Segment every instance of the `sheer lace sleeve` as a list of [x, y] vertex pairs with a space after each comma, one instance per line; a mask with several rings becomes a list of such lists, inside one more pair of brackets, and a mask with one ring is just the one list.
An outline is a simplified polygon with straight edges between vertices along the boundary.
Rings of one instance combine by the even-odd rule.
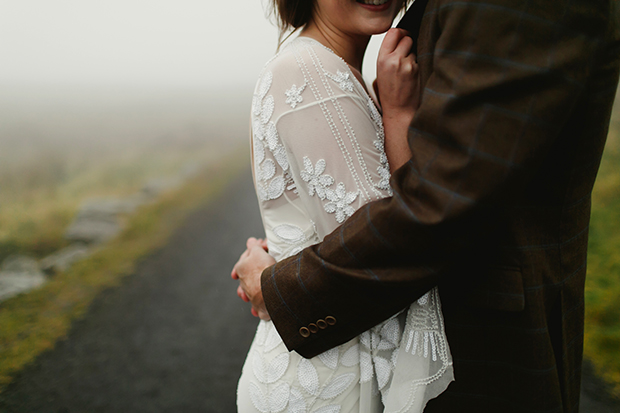
[[270, 204], [269, 209], [281, 207], [280, 195], [284, 194], [286, 199], [300, 208], [307, 221], [311, 222], [320, 240], [339, 225], [363, 204], [390, 195], [389, 168], [383, 149], [384, 136], [380, 115], [373, 102], [351, 72], [345, 62], [328, 49], [309, 39], [297, 39], [266, 66], [256, 91], [254, 102], [254, 145], [258, 193], [261, 200]]

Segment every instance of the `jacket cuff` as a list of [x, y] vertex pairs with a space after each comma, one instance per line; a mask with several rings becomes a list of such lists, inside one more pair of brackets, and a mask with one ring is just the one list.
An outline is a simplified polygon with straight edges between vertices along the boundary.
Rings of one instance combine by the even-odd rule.
[[[334, 314], [324, 314], [324, 310], [308, 301], [302, 288], [296, 281], [296, 276], [293, 269], [296, 265], [295, 257], [292, 257], [264, 270], [261, 276], [261, 285], [263, 297], [267, 310], [276, 329], [289, 351], [295, 351], [303, 357], [310, 358], [339, 345], [346, 341], [346, 335], [356, 336], [356, 331], [345, 332], [345, 323]], [[286, 291], [286, 299], [281, 295], [279, 291]]]

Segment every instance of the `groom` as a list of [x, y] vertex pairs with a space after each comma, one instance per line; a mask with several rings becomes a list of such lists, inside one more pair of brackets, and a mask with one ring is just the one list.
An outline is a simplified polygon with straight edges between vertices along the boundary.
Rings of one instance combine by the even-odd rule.
[[[264, 270], [273, 261], [254, 240], [232, 272], [262, 318], [271, 318], [287, 347], [308, 358], [339, 345], [400, 311], [435, 285], [439, 285], [448, 340], [454, 359], [455, 383], [428, 404], [425, 412], [578, 412], [583, 341], [583, 301], [591, 192], [606, 138], [611, 108], [617, 87], [620, 53], [617, 0], [429, 0], [427, 6], [412, 5], [421, 21], [416, 49], [424, 95], [407, 137], [413, 158], [391, 177], [395, 196], [365, 205], [321, 243]], [[409, 14], [406, 21], [413, 26], [418, 18]], [[416, 27], [403, 27], [416, 34]]]

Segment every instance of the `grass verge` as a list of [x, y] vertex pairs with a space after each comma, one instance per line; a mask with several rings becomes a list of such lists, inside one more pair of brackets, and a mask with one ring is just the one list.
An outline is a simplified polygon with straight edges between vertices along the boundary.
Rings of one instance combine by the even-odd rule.
[[82, 148], [74, 142], [78, 148], [71, 152], [69, 143], [55, 143], [50, 149], [32, 144], [34, 154], [20, 154], [17, 145], [1, 144], [4, 136], [0, 136], [0, 153], [17, 153], [10, 163], [0, 158], [0, 261], [13, 254], [24, 254], [40, 259], [69, 244], [64, 238], [64, 233], [85, 200], [126, 197], [136, 193], [146, 183], [153, 179], [178, 176], [180, 172], [194, 165], [208, 164], [219, 151], [213, 142], [207, 141], [201, 145], [176, 147], [173, 142], [160, 146], [134, 143], [100, 148]]
[[605, 151], [593, 193], [592, 212], [590, 227], [588, 261], [588, 269], [585, 294], [586, 309], [585, 320], [585, 343], [584, 356], [592, 361], [598, 374], [611, 386], [612, 396], [620, 400], [620, 307], [617, 302], [620, 295], [620, 174], [618, 170], [620, 163], [620, 109], [617, 98], [615, 118], [612, 122]]
[[212, 199], [237, 175], [242, 171], [247, 159], [247, 153], [238, 153], [211, 165], [180, 188], [162, 195], [157, 203], [144, 206], [132, 217], [126, 230], [118, 237], [90, 257], [77, 263], [66, 272], [56, 275], [45, 286], [28, 294], [19, 295], [0, 304], [0, 394], [4, 391], [17, 372], [30, 363], [41, 353], [54, 347], [55, 343], [68, 333], [72, 322], [84, 314], [93, 300], [102, 290], [119, 285], [124, 277], [133, 273], [139, 259], [155, 249], [164, 245], [169, 236], [189, 213]]

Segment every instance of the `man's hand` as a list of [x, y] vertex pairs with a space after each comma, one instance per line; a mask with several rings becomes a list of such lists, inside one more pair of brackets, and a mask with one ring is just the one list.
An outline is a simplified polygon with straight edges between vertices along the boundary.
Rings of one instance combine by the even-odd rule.
[[252, 314], [264, 320], [270, 319], [264, 303], [261, 288], [261, 275], [263, 270], [271, 265], [275, 264], [275, 260], [267, 252], [267, 246], [266, 241], [254, 238], [248, 238], [246, 245], [247, 248], [233, 268], [231, 273], [231, 277], [240, 283], [237, 289], [237, 293], [240, 298], [247, 302], [251, 302], [252, 306]]

